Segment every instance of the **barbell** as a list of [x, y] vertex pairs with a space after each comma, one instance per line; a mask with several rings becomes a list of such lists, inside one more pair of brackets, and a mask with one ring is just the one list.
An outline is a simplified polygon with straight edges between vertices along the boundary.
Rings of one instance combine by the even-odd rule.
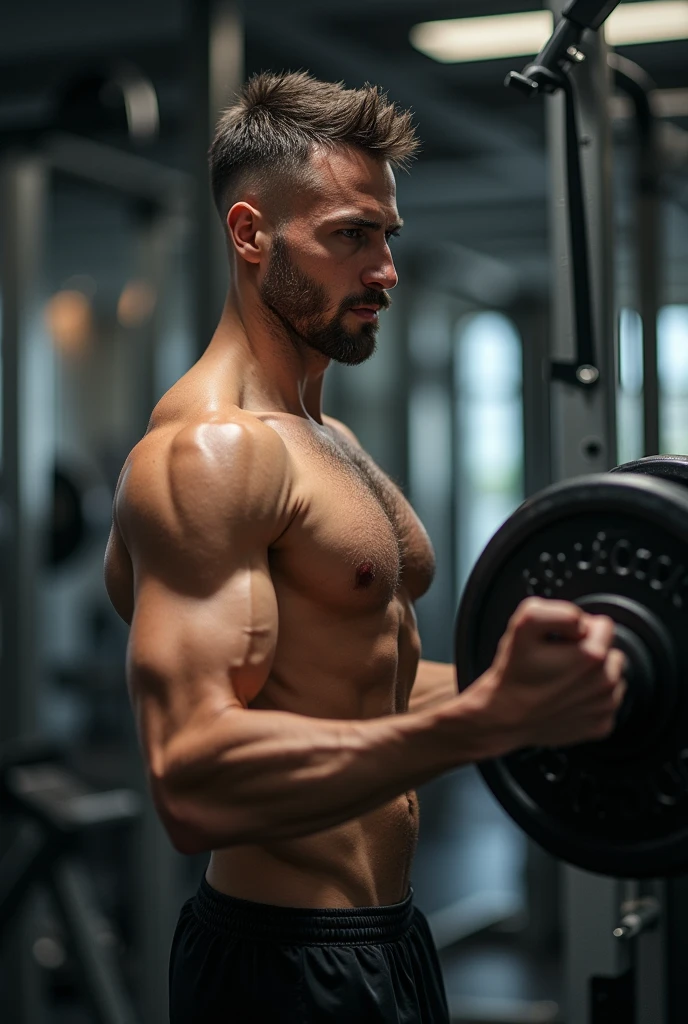
[[612, 736], [602, 741], [563, 748], [529, 747], [477, 766], [499, 803], [530, 837], [557, 857], [586, 870], [616, 877], [638, 878], [667, 876], [688, 871], [688, 524], [688, 456], [657, 456], [620, 466], [610, 474], [589, 475], [553, 485], [526, 501], [499, 529], [481, 555], [466, 585], [454, 631], [459, 688], [464, 689], [490, 667], [509, 619], [523, 598], [534, 596], [572, 601], [593, 614], [608, 614], [615, 622], [614, 645], [626, 653], [628, 689]]

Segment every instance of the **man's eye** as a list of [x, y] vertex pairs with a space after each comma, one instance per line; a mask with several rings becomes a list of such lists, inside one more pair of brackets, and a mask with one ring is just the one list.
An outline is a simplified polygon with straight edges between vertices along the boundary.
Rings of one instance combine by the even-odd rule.
[[398, 230], [394, 230], [386, 233], [386, 237], [388, 241], [392, 238], [396, 238], [400, 237], [400, 231]]
[[339, 233], [343, 235], [348, 238], [357, 239], [361, 237], [362, 233], [361, 229], [357, 228], [355, 229], [342, 229]]

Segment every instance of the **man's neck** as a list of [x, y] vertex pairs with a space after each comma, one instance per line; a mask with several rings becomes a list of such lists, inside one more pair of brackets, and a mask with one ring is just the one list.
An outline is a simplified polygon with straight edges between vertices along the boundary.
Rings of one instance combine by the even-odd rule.
[[248, 401], [258, 407], [271, 407], [294, 415], [311, 418], [322, 424], [322, 395], [325, 371], [330, 362], [328, 358], [302, 344], [295, 343], [278, 320], [262, 306], [238, 301], [231, 290], [227, 297], [221, 318], [207, 351], [212, 358], [232, 360], [234, 370], [243, 382]]

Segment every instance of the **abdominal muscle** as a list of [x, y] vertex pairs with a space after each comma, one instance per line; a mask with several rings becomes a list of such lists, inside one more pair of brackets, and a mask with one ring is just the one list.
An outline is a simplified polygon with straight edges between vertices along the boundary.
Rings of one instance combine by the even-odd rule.
[[213, 852], [206, 875], [209, 884], [219, 891], [238, 898], [273, 905], [306, 908], [343, 908], [391, 905], [402, 901], [408, 895], [410, 870], [418, 835], [418, 806], [415, 792], [409, 792], [366, 815], [312, 836], [257, 846], [243, 846]]
[[[234, 847], [212, 852], [206, 878], [213, 887], [229, 896], [274, 905], [307, 908], [343, 908], [391, 905], [403, 901], [408, 895], [410, 872], [418, 835], [419, 816], [416, 792], [410, 791], [365, 815], [313, 835], [261, 844]], [[405, 711], [418, 662], [417, 634], [410, 638], [402, 606], [395, 599], [384, 613], [379, 634], [383, 641], [375, 658], [368, 648], [357, 652], [356, 645], [342, 646], [325, 630], [319, 641], [311, 640], [315, 664], [327, 665], [327, 651], [347, 649], [351, 660], [347, 663], [339, 653], [336, 672], [329, 676], [321, 672], [306, 685], [301, 670], [303, 663], [303, 642], [279, 651], [280, 670], [250, 706], [308, 714], [317, 703], [320, 716], [341, 719], [366, 719]], [[323, 707], [323, 693], [331, 694], [328, 707]], [[362, 675], [360, 665], [368, 664], [368, 671]], [[293, 635], [289, 628], [281, 635]]]

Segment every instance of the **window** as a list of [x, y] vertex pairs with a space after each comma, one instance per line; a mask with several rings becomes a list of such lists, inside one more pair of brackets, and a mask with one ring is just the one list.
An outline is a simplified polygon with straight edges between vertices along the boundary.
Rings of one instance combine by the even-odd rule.
[[617, 444], [619, 465], [642, 458], [644, 449], [643, 424], [643, 330], [641, 317], [637, 311], [625, 308], [620, 311], [619, 328], [619, 389], [617, 395]]
[[677, 454], [688, 454], [688, 305], [672, 305], [661, 309], [658, 320], [658, 361], [660, 396], [660, 446], [663, 452]]
[[461, 590], [478, 556], [494, 532], [514, 510], [523, 499], [522, 341], [513, 323], [504, 315], [494, 312], [483, 312], [462, 320], [457, 326], [454, 355], [457, 438], [457, 534], [459, 539], [457, 554], [457, 578]]

